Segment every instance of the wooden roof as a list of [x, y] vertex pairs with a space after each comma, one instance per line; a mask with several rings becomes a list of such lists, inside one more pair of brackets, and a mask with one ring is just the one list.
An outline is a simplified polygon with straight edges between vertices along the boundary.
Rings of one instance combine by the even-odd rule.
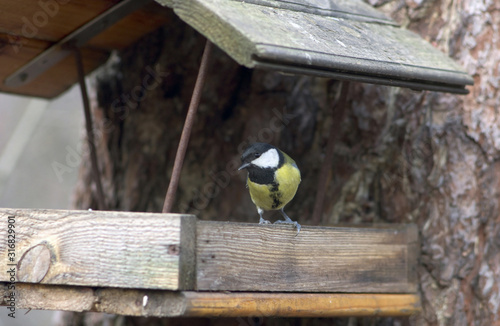
[[230, 0], [156, 0], [167, 6], [173, 7], [175, 13], [182, 19], [203, 34], [241, 64], [251, 68], [259, 68], [274, 69], [290, 73], [315, 75], [344, 80], [350, 80], [404, 87], [420, 90], [428, 90], [466, 94], [465, 86], [474, 84], [472, 79], [457, 63], [416, 34], [399, 26], [374, 8], [360, 0], [246, 0], [242, 1]]
[[[369, 5], [359, 0], [243, 0], [157, 0], [157, 4], [151, 0], [101, 0], [97, 1], [71, 0], [26, 0], [20, 1], [0, 0], [0, 91], [37, 97], [52, 98], [62, 93], [77, 81], [76, 70], [73, 56], [66, 56], [60, 62], [56, 56], [39, 57], [60, 50], [75, 33], [84, 29], [95, 37], [79, 38], [86, 74], [105, 62], [112, 50], [125, 48], [146, 34], [167, 23], [166, 7], [172, 8], [179, 17], [213, 42], [239, 63], [250, 68], [272, 69], [295, 74], [307, 74], [345, 80], [350, 80], [427, 90], [467, 94], [466, 85], [471, 85], [474, 81], [458, 64], [417, 35], [401, 27]], [[130, 6], [131, 15], [125, 16], [128, 12], [115, 15], [117, 22], [104, 20], [90, 28], [85, 28], [99, 17], [120, 7], [125, 7]], [[39, 76], [31, 69], [29, 74], [21, 71], [34, 62], [43, 67]], [[92, 33], [95, 26], [100, 34]], [[112, 26], [106, 29], [98, 24]]]
[[[30, 82], [18, 87], [9, 87], [4, 84], [5, 79], [56, 43], [80, 27], [117, 4], [117, 0], [103, 0], [95, 1], [75, 0], [67, 1], [57, 0], [49, 1], [27, 0], [20, 1], [0, 0], [0, 91], [17, 94], [47, 98], [52, 98], [62, 93], [75, 83], [77, 79], [74, 57], [70, 55]], [[91, 39], [82, 49], [82, 54], [86, 73], [90, 72], [105, 62], [112, 50], [117, 49], [122, 49], [132, 44], [144, 35], [167, 23], [167, 16], [163, 13], [168, 10], [154, 2], [150, 2]]]

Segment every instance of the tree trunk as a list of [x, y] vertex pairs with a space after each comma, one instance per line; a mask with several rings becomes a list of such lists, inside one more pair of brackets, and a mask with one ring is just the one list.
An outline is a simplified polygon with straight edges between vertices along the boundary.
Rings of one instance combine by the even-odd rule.
[[[464, 66], [476, 81], [468, 96], [453, 95], [355, 83], [350, 83], [347, 111], [338, 130], [333, 164], [327, 177], [326, 199], [320, 224], [385, 222], [394, 223], [415, 223], [420, 227], [422, 244], [419, 274], [423, 313], [409, 319], [334, 319], [337, 325], [365, 325], [490, 325], [500, 322], [500, 140], [498, 76], [500, 6], [493, 2], [480, 4], [475, 0], [409, 1], [369, 0], [399, 22], [416, 32]], [[239, 66], [217, 48], [214, 54], [185, 160], [174, 212], [194, 213], [201, 219], [258, 222], [258, 215], [245, 187], [245, 174], [236, 170], [242, 148], [252, 140], [274, 143], [295, 159], [302, 172], [302, 182], [296, 197], [287, 208], [288, 215], [306, 225], [310, 224], [318, 182], [340, 83], [331, 80], [301, 76], [285, 76], [275, 72], [247, 69]], [[98, 143], [98, 152], [108, 210], [160, 212], [173, 164], [174, 157], [200, 61], [204, 39], [172, 14], [170, 24], [116, 55], [96, 77], [93, 106]], [[75, 208], [97, 207], [89, 162], [81, 168], [80, 181], [76, 191]], [[180, 320], [127, 318], [119, 317], [120, 325], [178, 325]], [[284, 325], [291, 321], [266, 318], [265, 325]], [[197, 319], [197, 323], [205, 325], [221, 324], [220, 320]], [[331, 325], [332, 319], [314, 320], [313, 325]], [[235, 320], [234, 325], [249, 325], [248, 321]], [[86, 319], [81, 316], [73, 316], [73, 321]], [[82, 324], [97, 325], [97, 321], [88, 321]]]

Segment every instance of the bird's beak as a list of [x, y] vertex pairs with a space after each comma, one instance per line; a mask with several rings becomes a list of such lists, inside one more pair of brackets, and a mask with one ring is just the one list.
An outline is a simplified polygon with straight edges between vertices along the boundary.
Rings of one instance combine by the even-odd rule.
[[238, 171], [246, 168], [251, 164], [249, 163], [245, 163], [241, 165], [238, 169]]

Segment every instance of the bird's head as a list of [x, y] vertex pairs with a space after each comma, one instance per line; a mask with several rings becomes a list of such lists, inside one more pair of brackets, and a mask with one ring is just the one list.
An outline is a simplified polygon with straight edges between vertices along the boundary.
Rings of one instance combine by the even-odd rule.
[[280, 161], [280, 155], [279, 150], [275, 147], [269, 144], [265, 143], [253, 143], [244, 151], [241, 157], [242, 164], [238, 170], [255, 168], [259, 169], [275, 169], [279, 167]]

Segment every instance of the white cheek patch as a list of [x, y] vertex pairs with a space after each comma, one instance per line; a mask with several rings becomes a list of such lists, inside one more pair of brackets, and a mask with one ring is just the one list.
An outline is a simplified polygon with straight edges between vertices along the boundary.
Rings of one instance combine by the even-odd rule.
[[274, 148], [267, 151], [260, 156], [260, 157], [256, 159], [251, 162], [252, 164], [261, 168], [274, 168], [278, 167], [279, 163], [279, 155], [276, 149], [275, 150]]

